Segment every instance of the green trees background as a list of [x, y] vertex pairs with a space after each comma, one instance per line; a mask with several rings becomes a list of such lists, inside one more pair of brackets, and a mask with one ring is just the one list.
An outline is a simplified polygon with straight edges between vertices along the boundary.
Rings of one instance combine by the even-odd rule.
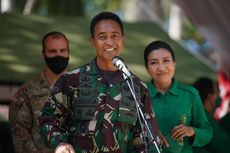
[[[143, 0], [69, 0], [8, 0], [12, 2], [12, 7], [11, 11], [0, 14], [0, 27], [1, 31], [0, 38], [0, 63], [1, 67], [0, 72], [0, 82], [23, 82], [31, 78], [42, 70], [44, 63], [41, 59], [41, 40], [44, 34], [51, 31], [56, 30], [60, 31], [66, 34], [70, 41], [71, 56], [69, 69], [71, 69], [79, 65], [84, 64], [93, 58], [95, 54], [90, 44], [89, 25], [91, 17], [100, 11], [112, 11], [117, 13], [123, 18], [125, 11], [136, 11], [132, 4], [131, 10], [125, 9], [127, 5], [131, 5], [131, 2], [138, 4]], [[164, 31], [160, 24], [150, 20], [130, 22], [124, 20], [124, 24], [126, 39], [126, 44], [123, 56], [130, 70], [144, 80], [149, 81], [149, 76], [146, 72], [143, 60], [143, 49], [149, 42], [160, 39], [168, 42], [175, 49], [177, 60], [177, 66], [176, 75], [177, 79], [183, 82], [191, 83], [200, 76], [208, 76], [214, 79], [216, 78], [216, 72], [205, 64], [200, 60], [176, 42], [170, 39], [166, 31]], [[161, 0], [161, 5], [159, 5], [159, 0], [154, 1], [158, 2], [155, 6], [160, 7], [162, 12], [158, 14], [163, 20], [167, 20], [167, 9], [169, 6], [168, 0]]]

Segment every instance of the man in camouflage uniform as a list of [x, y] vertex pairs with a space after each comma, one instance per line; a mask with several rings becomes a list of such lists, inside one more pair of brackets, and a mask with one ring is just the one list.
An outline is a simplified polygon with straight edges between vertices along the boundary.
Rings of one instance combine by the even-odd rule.
[[[124, 35], [122, 22], [118, 16], [110, 12], [102, 12], [95, 16], [91, 22], [90, 31], [91, 29], [91, 42], [96, 51], [96, 56], [91, 62], [63, 75], [56, 83], [51, 92], [51, 96], [45, 106], [39, 119], [40, 123], [40, 132], [48, 146], [56, 151], [54, 153], [100, 153], [110, 152], [114, 153], [139, 152], [143, 151], [144, 146], [140, 138], [140, 128], [134, 99], [131, 94], [129, 88], [120, 71], [111, 63], [114, 56], [119, 56], [122, 51], [124, 44]], [[159, 132], [158, 127], [155, 120], [155, 116], [150, 106], [149, 97], [145, 84], [134, 75], [132, 77], [134, 81], [135, 93], [139, 102], [143, 104], [143, 110], [154, 136], [158, 138]]]
[[42, 73], [26, 83], [20, 87], [16, 94], [12, 99], [9, 110], [9, 119], [12, 125], [12, 129], [13, 141], [16, 153], [52, 153], [53, 151], [45, 146], [39, 132], [38, 121], [37, 117], [43, 107], [49, 96], [52, 87], [56, 81], [66, 70], [69, 58], [69, 48], [68, 41], [64, 34], [55, 31], [49, 33], [45, 35], [42, 42], [43, 48], [42, 52], [46, 65]]

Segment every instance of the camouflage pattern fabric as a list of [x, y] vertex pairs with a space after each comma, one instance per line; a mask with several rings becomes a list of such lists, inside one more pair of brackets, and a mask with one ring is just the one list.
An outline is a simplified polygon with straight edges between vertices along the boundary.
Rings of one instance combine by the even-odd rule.
[[34, 78], [34, 79], [27, 82], [21, 86], [15, 95], [12, 99], [10, 103], [9, 114], [9, 119], [11, 123], [13, 140], [15, 151], [17, 153], [52, 153], [53, 151], [46, 147], [39, 133], [39, 124], [37, 116], [50, 95], [50, 85], [48, 81], [44, 78], [44, 73], [42, 73]]
[[[39, 119], [40, 123], [40, 132], [48, 146], [54, 149], [60, 142], [70, 143], [74, 146], [76, 153], [102, 153], [111, 152], [115, 153], [138, 152], [143, 151], [143, 144], [140, 139], [140, 129], [136, 112], [135, 103], [123, 78], [121, 72], [117, 71], [112, 79], [112, 83], [104, 78], [102, 73], [98, 68], [94, 59], [91, 63], [80, 67], [62, 76], [56, 83], [51, 93], [49, 100], [46, 104]], [[150, 104], [146, 85], [136, 77], [133, 76], [136, 95], [139, 102], [143, 104], [143, 109], [155, 137], [157, 137], [159, 133], [158, 127], [155, 120], [155, 115], [152, 110]]]

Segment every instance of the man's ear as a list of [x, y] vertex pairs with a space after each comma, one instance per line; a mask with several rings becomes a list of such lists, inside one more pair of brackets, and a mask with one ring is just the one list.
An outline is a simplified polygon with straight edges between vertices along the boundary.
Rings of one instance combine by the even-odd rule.
[[94, 49], [95, 48], [94, 41], [94, 40], [91, 36], [90, 41], [91, 45]]
[[122, 40], [124, 44], [125, 40], [125, 36], [123, 35], [122, 38], [124, 40]]
[[45, 53], [43, 49], [42, 52], [42, 58], [45, 59]]

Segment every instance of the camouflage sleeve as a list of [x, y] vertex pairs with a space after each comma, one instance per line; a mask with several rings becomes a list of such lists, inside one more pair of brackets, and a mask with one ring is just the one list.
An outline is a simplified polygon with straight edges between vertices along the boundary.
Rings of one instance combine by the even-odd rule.
[[143, 106], [142, 110], [147, 121], [150, 127], [152, 133], [154, 137], [155, 137], [159, 136], [160, 132], [158, 125], [156, 120], [155, 113], [151, 105], [151, 101], [149, 96], [149, 92], [148, 91], [147, 86], [144, 82], [140, 81], [141, 95], [141, 102], [143, 105]]
[[[143, 105], [142, 111], [143, 111], [145, 118], [153, 136], [154, 140], [157, 144], [159, 148], [160, 149], [161, 149], [160, 142], [160, 137], [159, 139], [160, 131], [156, 120], [154, 111], [151, 106], [150, 99], [147, 88], [143, 82], [141, 82], [141, 102]], [[139, 123], [138, 122], [134, 130], [134, 138], [133, 145], [140, 145], [138, 150], [136, 151], [139, 152], [143, 152], [145, 148], [145, 147], [140, 136], [140, 135], [142, 131]], [[151, 142], [148, 141], [147, 143], [149, 142], [148, 146], [149, 152], [153, 153], [157, 152], [155, 145]], [[146, 133], [146, 126], [144, 129]], [[149, 138], [148, 140], [150, 140]]]
[[67, 113], [67, 109], [65, 103], [67, 98], [66, 97], [62, 92], [63, 85], [62, 84], [63, 78], [60, 78], [55, 84], [55, 85], [51, 91], [51, 94], [43, 109], [42, 110], [41, 114], [39, 117], [40, 129], [40, 133], [44, 141], [48, 147], [53, 149], [53, 151], [60, 142], [67, 143], [68, 135], [68, 131], [65, 127], [65, 118]]
[[15, 149], [16, 153], [22, 153], [26, 152], [35, 153], [39, 153], [39, 152], [33, 141], [30, 130], [32, 126], [32, 111], [30, 106], [29, 103], [28, 92], [27, 94], [28, 89], [23, 87], [21, 87], [16, 94], [12, 99], [10, 103], [9, 112], [9, 119], [11, 123], [12, 131], [13, 142]]
[[148, 149], [149, 149], [149, 152], [154, 153], [158, 153], [158, 151], [162, 151], [162, 145], [160, 137], [160, 132], [159, 127], [157, 123], [154, 111], [151, 106], [149, 94], [147, 92], [146, 94], [146, 98], [144, 106], [145, 106], [144, 109], [148, 112], [150, 112], [146, 114], [146, 118], [149, 124], [150, 129], [153, 135], [154, 140], [151, 142]]
[[159, 136], [160, 132], [156, 119], [154, 110], [152, 109], [150, 99], [148, 92], [146, 92], [144, 100], [144, 106], [145, 116], [149, 124], [150, 128], [152, 131], [154, 137], [155, 137]]

